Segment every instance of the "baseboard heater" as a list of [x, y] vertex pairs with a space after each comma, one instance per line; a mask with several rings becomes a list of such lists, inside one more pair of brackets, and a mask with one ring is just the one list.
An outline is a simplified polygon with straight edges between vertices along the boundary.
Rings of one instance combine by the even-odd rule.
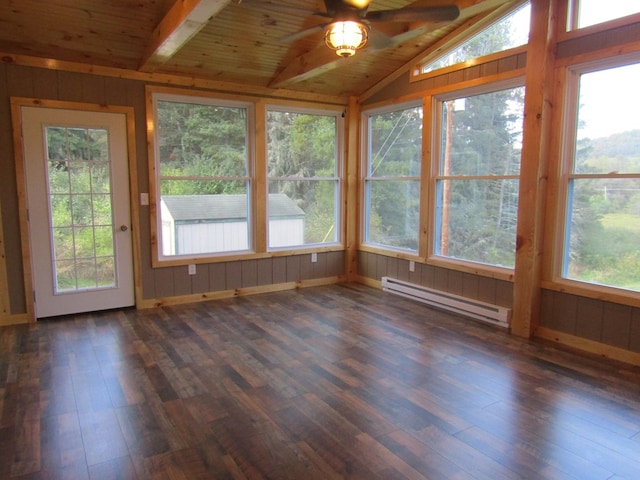
[[510, 319], [511, 311], [509, 308], [502, 307], [437, 290], [388, 277], [382, 277], [382, 290], [421, 302], [435, 307], [453, 312], [479, 320], [506, 328], [508, 328]]

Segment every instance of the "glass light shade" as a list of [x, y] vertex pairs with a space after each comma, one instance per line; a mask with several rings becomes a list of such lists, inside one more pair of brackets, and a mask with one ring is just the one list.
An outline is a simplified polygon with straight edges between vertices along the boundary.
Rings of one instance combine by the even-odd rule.
[[325, 43], [331, 48], [336, 51], [336, 55], [347, 57], [354, 55], [357, 49], [361, 48], [366, 44], [368, 36], [368, 27], [361, 23], [354, 21], [337, 21], [328, 25], [325, 34]]

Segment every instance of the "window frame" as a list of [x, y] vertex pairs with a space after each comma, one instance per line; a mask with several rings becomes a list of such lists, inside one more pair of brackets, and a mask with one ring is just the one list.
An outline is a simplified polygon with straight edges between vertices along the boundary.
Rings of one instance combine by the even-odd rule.
[[564, 86], [560, 95], [562, 103], [561, 116], [561, 130], [558, 148], [557, 183], [558, 196], [555, 202], [549, 208], [553, 209], [553, 213], [549, 215], [551, 224], [552, 252], [547, 261], [548, 267], [542, 283], [543, 288], [568, 292], [580, 295], [592, 296], [596, 294], [602, 298], [620, 303], [640, 306], [640, 292], [610, 285], [601, 284], [570, 278], [564, 276], [565, 260], [569, 232], [568, 221], [570, 217], [569, 210], [571, 206], [569, 195], [571, 179], [591, 178], [596, 179], [610, 178], [614, 179], [635, 178], [640, 179], [640, 173], [601, 173], [589, 174], [573, 172], [577, 130], [580, 79], [581, 75], [640, 63], [640, 50], [636, 52], [615, 57], [606, 56], [589, 61], [567, 65], [561, 68]]
[[525, 44], [471, 59], [427, 72], [421, 72], [424, 66], [435, 61], [459, 47], [471, 38], [496, 24], [531, 0], [520, 0], [510, 4], [503, 5], [486, 14], [480, 15], [466, 23], [428, 49], [425, 55], [415, 62], [410, 69], [410, 82], [420, 81], [483, 64], [493, 61], [520, 55], [526, 53], [529, 45]]
[[[438, 226], [438, 182], [446, 178], [454, 180], [458, 179], [467, 180], [485, 180], [514, 179], [518, 180], [518, 201], [520, 201], [520, 173], [516, 175], [445, 176], [440, 174], [441, 137], [443, 132], [442, 119], [442, 104], [447, 101], [516, 88], [526, 88], [525, 78], [521, 73], [501, 80], [485, 82], [481, 84], [459, 89], [453, 89], [434, 94], [430, 99], [431, 109], [430, 113], [432, 125], [431, 153], [429, 175], [428, 239], [427, 258], [428, 263], [444, 267], [467, 271], [507, 280], [511, 280], [515, 270], [515, 262], [513, 268], [506, 267], [457, 258], [444, 256], [436, 253]], [[523, 119], [523, 133], [524, 131], [524, 117]]]
[[[265, 105], [265, 133], [264, 138], [265, 146], [264, 175], [266, 188], [263, 199], [265, 206], [265, 245], [266, 251], [272, 253], [281, 252], [314, 251], [320, 249], [331, 249], [344, 246], [344, 219], [345, 213], [343, 204], [345, 196], [344, 187], [345, 158], [344, 149], [345, 126], [344, 117], [344, 108], [323, 108], [302, 106], [297, 104], [272, 102]], [[334, 218], [336, 231], [335, 236], [335, 241], [323, 243], [311, 243], [278, 247], [270, 247], [268, 230], [269, 218], [268, 206], [269, 184], [271, 180], [279, 181], [287, 179], [280, 177], [270, 177], [268, 173], [268, 135], [266, 128], [268, 121], [268, 115], [270, 111], [336, 117], [335, 171], [335, 177], [314, 177], [313, 180], [331, 180], [337, 182], [335, 197]]]
[[[361, 184], [359, 213], [361, 221], [359, 223], [359, 235], [358, 250], [387, 254], [391, 253], [397, 257], [413, 260], [424, 258], [425, 243], [423, 238], [424, 226], [424, 213], [426, 206], [424, 187], [426, 183], [428, 168], [425, 162], [426, 139], [425, 106], [421, 97], [361, 110], [361, 153], [360, 168], [361, 172], [360, 179]], [[422, 109], [421, 167], [419, 176], [405, 177], [388, 177], [389, 181], [410, 180], [419, 182], [420, 195], [418, 221], [417, 250], [405, 249], [367, 241], [368, 215], [367, 217], [368, 207], [367, 187], [369, 179], [369, 157], [370, 147], [369, 120], [371, 116], [414, 108], [421, 107]]]
[[601, 22], [596, 24], [580, 27], [574, 26], [577, 24], [579, 4], [580, 0], [567, 0], [560, 3], [560, 12], [558, 26], [558, 39], [561, 41], [571, 38], [579, 37], [595, 33], [604, 30], [615, 28], [634, 23], [640, 22], [640, 12], [635, 13]]
[[[256, 187], [255, 164], [255, 104], [249, 99], [236, 96], [228, 96], [220, 94], [213, 95], [206, 92], [147, 86], [147, 135], [149, 154], [149, 170], [150, 174], [149, 191], [149, 205], [151, 225], [152, 261], [153, 267], [199, 263], [247, 258], [256, 254], [256, 228], [257, 218], [255, 206]], [[244, 250], [191, 254], [163, 255], [161, 207], [161, 185], [159, 143], [156, 138], [157, 113], [157, 102], [162, 100], [203, 105], [242, 108], [246, 110], [246, 127], [247, 169], [245, 177], [219, 177], [225, 180], [241, 180], [247, 182], [247, 208], [248, 248]]]

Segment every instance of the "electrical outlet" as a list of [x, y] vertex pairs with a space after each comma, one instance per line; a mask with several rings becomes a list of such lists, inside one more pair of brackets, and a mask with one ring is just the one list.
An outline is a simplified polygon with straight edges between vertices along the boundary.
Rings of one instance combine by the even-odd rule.
[[410, 261], [409, 264], [409, 270], [410, 272], [414, 272], [415, 270], [415, 261]]
[[188, 274], [191, 275], [195, 275], [196, 273], [196, 265], [194, 264], [189, 264], [188, 267]]
[[317, 262], [317, 252], [316, 254], [315, 252], [311, 254], [311, 262], [313, 263]]
[[147, 193], [140, 193], [140, 202], [142, 206], [146, 206], [149, 205], [149, 194]]

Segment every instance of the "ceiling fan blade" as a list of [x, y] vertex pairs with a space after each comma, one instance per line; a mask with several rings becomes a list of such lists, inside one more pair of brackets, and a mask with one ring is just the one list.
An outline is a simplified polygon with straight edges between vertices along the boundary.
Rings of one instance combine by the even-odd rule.
[[291, 43], [306, 37], [317, 32], [317, 31], [322, 30], [329, 24], [323, 23], [294, 33], [278, 38], [278, 41], [284, 43]]
[[339, 11], [340, 12], [343, 9], [346, 2], [343, 0], [324, 0], [325, 10], [326, 8], [327, 15], [331, 17], [335, 17]]
[[347, 15], [350, 17], [355, 16], [362, 18], [366, 15], [367, 9], [372, 0], [324, 0], [327, 15], [333, 18], [335, 17]]
[[409, 7], [400, 9], [390, 10], [384, 10], [368, 12], [365, 20], [377, 22], [418, 22], [422, 21], [433, 22], [443, 22], [455, 20], [459, 16], [460, 12], [458, 7], [454, 5], [441, 6]]
[[332, 17], [325, 12], [313, 10], [274, 3], [268, 0], [238, 0], [238, 5], [254, 8], [265, 9], [288, 14], [312, 16]]
[[386, 34], [372, 27], [369, 31], [367, 44], [374, 50], [382, 50], [389, 47], [392, 43], [392, 39]]

